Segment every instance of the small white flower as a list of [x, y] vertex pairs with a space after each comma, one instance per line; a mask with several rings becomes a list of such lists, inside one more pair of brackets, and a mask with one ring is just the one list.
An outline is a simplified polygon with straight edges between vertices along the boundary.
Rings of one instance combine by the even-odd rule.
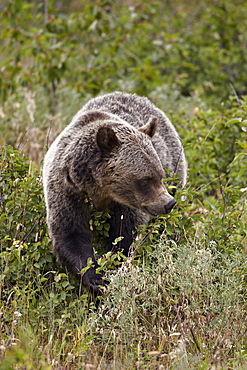
[[19, 311], [14, 311], [14, 316], [19, 317], [23, 316], [22, 315]]

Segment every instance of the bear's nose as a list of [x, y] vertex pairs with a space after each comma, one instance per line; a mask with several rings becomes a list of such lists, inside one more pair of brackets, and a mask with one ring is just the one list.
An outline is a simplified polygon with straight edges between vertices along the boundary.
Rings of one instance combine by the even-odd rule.
[[176, 201], [177, 200], [173, 199], [167, 203], [164, 207], [167, 214], [171, 212], [171, 211], [175, 205], [176, 203]]

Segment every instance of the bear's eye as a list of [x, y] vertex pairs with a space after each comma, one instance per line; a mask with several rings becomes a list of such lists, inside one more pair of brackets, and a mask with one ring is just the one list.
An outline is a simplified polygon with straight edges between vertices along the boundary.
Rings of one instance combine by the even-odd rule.
[[153, 179], [150, 177], [145, 177], [145, 178], [138, 180], [137, 185], [138, 183], [138, 189], [139, 187], [140, 191], [145, 192], [150, 186], [153, 182]]
[[146, 177], [148, 178], [144, 178], [139, 181], [144, 185], [148, 185], [154, 180], [150, 177]]

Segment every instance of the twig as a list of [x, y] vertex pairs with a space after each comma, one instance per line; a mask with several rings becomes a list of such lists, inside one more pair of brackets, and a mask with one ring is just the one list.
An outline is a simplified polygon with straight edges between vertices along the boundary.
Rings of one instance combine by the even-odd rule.
[[20, 148], [22, 143], [23, 143], [23, 141], [28, 131], [32, 128], [33, 124], [32, 122], [27, 128], [24, 133], [22, 137], [17, 146], [17, 150], [21, 150], [20, 151], [25, 147], [26, 143], [24, 144], [23, 145], [22, 149]]
[[48, 151], [49, 145], [49, 138], [51, 130], [51, 125], [50, 125], [47, 132], [46, 141], [46, 148]]
[[136, 247], [131, 254], [131, 259], [135, 259], [134, 258], [136, 255], [138, 251], [138, 250], [143, 244], [149, 236], [150, 236], [154, 229], [156, 222], [158, 218], [158, 216], [156, 216], [155, 219], [154, 223], [151, 228], [144, 236], [140, 241]]
[[237, 102], [240, 107], [241, 105], [241, 103], [235, 88], [234, 89], [234, 85], [230, 82], [230, 85], [229, 83], [231, 90], [232, 90]]
[[49, 17], [48, 8], [48, 0], [43, 0], [44, 16], [44, 23], [45, 27], [48, 22]]
[[190, 330], [190, 331], [194, 342], [196, 346], [199, 353], [201, 352], [201, 349], [199, 345], [196, 337], [191, 327]]

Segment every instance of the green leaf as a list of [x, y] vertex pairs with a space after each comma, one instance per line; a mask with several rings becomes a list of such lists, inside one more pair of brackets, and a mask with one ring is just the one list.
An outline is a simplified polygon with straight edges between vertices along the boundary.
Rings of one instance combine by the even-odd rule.
[[226, 122], [226, 125], [228, 125], [236, 123], [241, 123], [242, 122], [242, 118], [232, 118], [234, 119], [230, 119], [230, 120]]

